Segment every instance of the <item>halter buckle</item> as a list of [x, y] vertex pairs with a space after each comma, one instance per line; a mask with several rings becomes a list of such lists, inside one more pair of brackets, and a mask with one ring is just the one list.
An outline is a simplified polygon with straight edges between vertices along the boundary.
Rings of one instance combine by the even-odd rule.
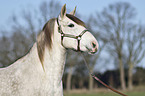
[[62, 38], [65, 34], [63, 33], [61, 33]]
[[81, 37], [79, 36], [77, 36], [77, 40], [81, 40]]

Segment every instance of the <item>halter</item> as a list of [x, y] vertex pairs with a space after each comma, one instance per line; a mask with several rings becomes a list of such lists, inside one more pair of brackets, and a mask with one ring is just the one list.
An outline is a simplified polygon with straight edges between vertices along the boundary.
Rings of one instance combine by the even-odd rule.
[[58, 30], [58, 31], [61, 35], [61, 44], [64, 48], [63, 42], [63, 38], [66, 37], [72, 38], [76, 39], [78, 43], [77, 48], [76, 52], [77, 51], [80, 51], [80, 41], [83, 34], [89, 30], [84, 30], [77, 36], [69, 34], [65, 34], [62, 30], [61, 25], [60, 25], [57, 17]]

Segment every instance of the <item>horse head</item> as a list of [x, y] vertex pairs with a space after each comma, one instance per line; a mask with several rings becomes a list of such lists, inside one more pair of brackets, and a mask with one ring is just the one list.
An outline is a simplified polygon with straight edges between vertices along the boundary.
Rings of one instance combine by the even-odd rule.
[[70, 14], [66, 14], [66, 5], [64, 5], [61, 10], [60, 14], [57, 19], [58, 29], [58, 31], [61, 35], [61, 43], [64, 48], [72, 49], [78, 51], [87, 52], [92, 54], [96, 53], [99, 47], [98, 43], [94, 36], [93, 36], [89, 30], [87, 30], [85, 23], [79, 19], [75, 16], [76, 6], [75, 8]]

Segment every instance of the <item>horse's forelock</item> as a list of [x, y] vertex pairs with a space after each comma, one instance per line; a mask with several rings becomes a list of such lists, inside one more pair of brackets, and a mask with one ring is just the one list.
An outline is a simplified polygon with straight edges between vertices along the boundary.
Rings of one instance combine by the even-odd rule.
[[85, 23], [73, 15], [70, 14], [66, 14], [67, 17], [79, 25], [84, 26], [82, 27], [86, 27]]
[[52, 46], [52, 36], [54, 32], [54, 28], [55, 22], [56, 19], [54, 18], [52, 19], [50, 19], [44, 26], [42, 31], [38, 34], [37, 39], [37, 45], [38, 53], [40, 60], [42, 64], [43, 67], [43, 62], [44, 56], [45, 46], [48, 47], [49, 50], [51, 50]]

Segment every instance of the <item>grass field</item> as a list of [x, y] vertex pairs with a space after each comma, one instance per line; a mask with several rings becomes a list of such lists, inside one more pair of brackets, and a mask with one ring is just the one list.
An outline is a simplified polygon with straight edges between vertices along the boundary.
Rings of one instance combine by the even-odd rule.
[[[64, 96], [122, 96], [115, 93], [108, 92], [108, 93], [99, 92], [97, 93], [71, 93], [69, 94], [65, 93]], [[145, 92], [126, 92], [125, 94], [129, 96], [145, 96]]]
[[[74, 90], [68, 93], [64, 91], [64, 96], [122, 96], [118, 94], [106, 89], [102, 89], [100, 90], [99, 88], [99, 92], [96, 88], [97, 91], [94, 91], [90, 92], [87, 90]], [[136, 88], [132, 91], [130, 91], [122, 92], [128, 96], [145, 96], [145, 87], [144, 86], [142, 87]]]

